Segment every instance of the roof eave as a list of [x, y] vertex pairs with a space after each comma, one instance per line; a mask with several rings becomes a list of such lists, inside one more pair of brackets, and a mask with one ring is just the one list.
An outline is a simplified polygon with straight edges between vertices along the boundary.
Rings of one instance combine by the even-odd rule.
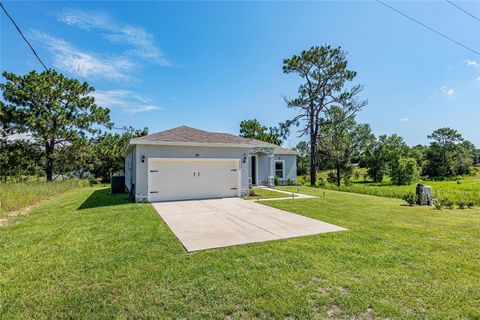
[[134, 144], [133, 146], [130, 142], [125, 149], [123, 155], [125, 157], [127, 156], [131, 149], [133, 149]]
[[207, 147], [220, 147], [243, 148], [251, 148], [255, 147], [274, 148], [269, 145], [256, 145], [237, 143], [212, 143], [190, 142], [183, 142], [161, 141], [154, 141], [142, 139], [131, 139], [129, 145], [147, 145], [170, 146], [184, 146]]
[[288, 150], [290, 151], [281, 151], [275, 152], [275, 154], [284, 155], [298, 155], [298, 152], [297, 152], [293, 150]]

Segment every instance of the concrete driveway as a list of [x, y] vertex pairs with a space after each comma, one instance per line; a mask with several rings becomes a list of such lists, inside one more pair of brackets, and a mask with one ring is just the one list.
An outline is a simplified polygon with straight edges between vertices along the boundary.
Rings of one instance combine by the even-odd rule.
[[198, 200], [186, 201], [162, 202], [152, 204], [165, 222], [181, 242], [188, 252], [194, 251], [257, 242], [289, 238], [345, 230], [347, 229], [314, 219], [295, 214], [250, 201], [246, 201], [238, 198], [225, 198], [221, 199]]

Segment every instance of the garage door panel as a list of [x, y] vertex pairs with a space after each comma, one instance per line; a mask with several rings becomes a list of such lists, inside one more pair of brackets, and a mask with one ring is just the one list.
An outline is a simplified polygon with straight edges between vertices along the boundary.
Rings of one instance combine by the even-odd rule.
[[153, 202], [157, 201], [180, 200], [209, 198], [224, 197], [233, 197], [238, 195], [239, 169], [239, 161], [227, 159], [179, 159], [173, 160], [167, 159], [149, 160], [149, 200]]

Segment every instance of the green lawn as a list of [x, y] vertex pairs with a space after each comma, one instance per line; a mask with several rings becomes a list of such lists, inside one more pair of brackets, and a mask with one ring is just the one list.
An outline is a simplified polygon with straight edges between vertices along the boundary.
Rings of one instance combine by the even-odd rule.
[[379, 318], [428, 319], [480, 319], [480, 209], [439, 211], [426, 207], [405, 207], [400, 200], [301, 187], [299, 192], [320, 196], [313, 199], [273, 201], [264, 204], [284, 209], [348, 228], [348, 231], [204, 251], [187, 253], [150, 205], [128, 203], [126, 195], [109, 195], [107, 189], [83, 188], [65, 194], [32, 210], [29, 215], [17, 218], [18, 222], [0, 229], [0, 319], [23, 318], [45, 319], [64, 318], [78, 319], [211, 318], [310, 319]]
[[257, 195], [260, 200], [263, 199], [282, 198], [292, 197], [290, 195], [283, 193], [265, 189], [263, 188], [254, 188], [255, 196], [247, 196], [242, 198], [247, 200], [256, 199], [257, 199]]

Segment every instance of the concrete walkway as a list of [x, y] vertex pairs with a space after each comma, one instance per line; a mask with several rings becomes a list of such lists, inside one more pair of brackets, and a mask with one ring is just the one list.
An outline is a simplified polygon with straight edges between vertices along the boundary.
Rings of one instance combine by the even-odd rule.
[[238, 198], [225, 198], [221, 199], [197, 200], [151, 203], [165, 222], [187, 250], [192, 251], [222, 247], [257, 242], [289, 238], [345, 230], [347, 229], [314, 219]]
[[[258, 201], [266, 201], [287, 200], [292, 200], [292, 192], [285, 191], [266, 187], [261, 187], [260, 189], [264, 190], [268, 190], [284, 194], [287, 194], [291, 197], [271, 198], [267, 198], [263, 199], [259, 197]], [[317, 198], [318, 197], [299, 193], [293, 193], [294, 195], [293, 200], [301, 199]], [[257, 202], [257, 199], [253, 199], [249, 200], [246, 201], [252, 201]]]

